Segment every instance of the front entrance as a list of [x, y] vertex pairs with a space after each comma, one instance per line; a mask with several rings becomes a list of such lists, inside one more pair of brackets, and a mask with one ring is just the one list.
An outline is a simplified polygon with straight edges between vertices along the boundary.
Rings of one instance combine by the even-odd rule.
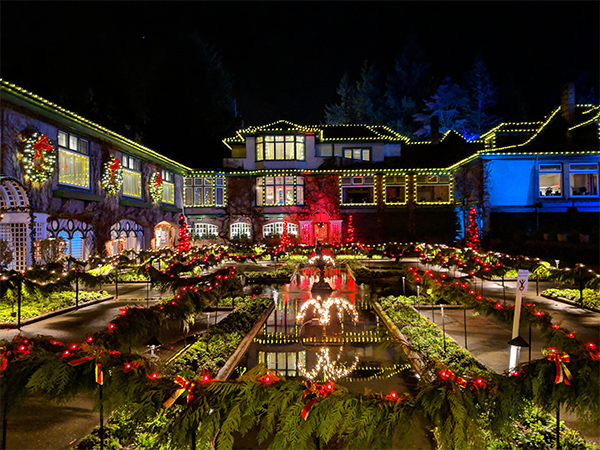
[[323, 244], [327, 244], [328, 240], [329, 232], [329, 222], [313, 222], [312, 225], [313, 227], [314, 245], [316, 245], [319, 243]]
[[315, 212], [311, 215], [310, 220], [300, 221], [301, 239], [302, 243], [308, 245], [316, 245], [319, 243], [323, 245], [340, 243], [341, 237], [341, 220], [332, 220], [328, 212], [323, 210], [320, 210]]

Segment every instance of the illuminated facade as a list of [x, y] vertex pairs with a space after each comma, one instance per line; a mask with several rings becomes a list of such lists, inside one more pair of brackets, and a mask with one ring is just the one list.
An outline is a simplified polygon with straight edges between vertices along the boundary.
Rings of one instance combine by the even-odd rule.
[[[0, 162], [0, 239], [8, 242], [14, 254], [9, 268], [22, 270], [35, 262], [44, 262], [39, 250], [41, 240], [62, 238], [65, 242], [65, 253], [79, 259], [86, 259], [97, 252], [113, 254], [126, 249], [140, 250], [155, 245], [158, 224], [175, 226], [182, 209], [183, 176], [190, 169], [182, 165], [85, 119], [15, 85], [1, 81], [2, 151]], [[150, 194], [153, 173], [159, 173], [161, 197], [155, 200]]]
[[170, 247], [176, 245], [179, 213], [185, 213], [193, 245], [230, 241], [278, 243], [283, 235], [293, 244], [340, 243], [349, 240], [366, 243], [421, 240], [451, 243], [464, 237], [469, 209], [475, 208], [484, 234], [504, 229], [514, 221], [526, 231], [541, 228], [546, 224], [599, 223], [599, 106], [564, 104], [540, 122], [503, 123], [470, 143], [451, 130], [438, 141], [415, 142], [383, 126], [351, 125], [306, 126], [284, 121], [243, 129], [223, 141], [232, 154], [215, 170], [194, 170], [93, 123], [12, 84], [2, 81], [2, 144], [0, 196], [0, 239], [9, 241], [15, 250], [14, 268], [22, 268], [36, 260], [36, 240], [63, 237], [70, 255], [84, 259], [97, 252], [113, 254], [122, 250]]

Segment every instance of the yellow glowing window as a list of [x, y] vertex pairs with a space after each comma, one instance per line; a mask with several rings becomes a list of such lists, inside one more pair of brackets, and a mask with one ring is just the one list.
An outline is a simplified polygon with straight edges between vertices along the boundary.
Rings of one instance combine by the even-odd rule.
[[141, 173], [128, 169], [123, 169], [123, 195], [137, 198], [141, 198]]
[[305, 160], [305, 136], [288, 135], [282, 136], [266, 135], [268, 136], [258, 136], [256, 139], [256, 161], [271, 160]]
[[90, 185], [89, 176], [89, 156], [67, 150], [61, 148], [59, 151], [59, 183], [82, 188], [89, 189]]
[[163, 185], [162, 202], [172, 204], [174, 204], [174, 184], [172, 183], [163, 181]]

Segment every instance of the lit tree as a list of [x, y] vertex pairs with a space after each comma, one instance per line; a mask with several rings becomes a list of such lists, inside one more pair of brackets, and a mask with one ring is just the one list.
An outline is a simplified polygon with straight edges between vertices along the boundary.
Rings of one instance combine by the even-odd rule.
[[180, 215], [179, 222], [178, 241], [177, 250], [180, 252], [188, 252], [191, 248], [190, 235], [184, 215]]
[[353, 216], [351, 213], [349, 216], [348, 228], [347, 235], [347, 242], [350, 243], [354, 242], [354, 233]]
[[467, 246], [476, 251], [479, 247], [479, 229], [477, 223], [477, 213], [475, 208], [471, 207], [469, 211], [467, 231]]
[[289, 221], [288, 217], [285, 217], [284, 220], [283, 232], [281, 237], [280, 244], [281, 247], [288, 247], [291, 243], [290, 237], [288, 229], [288, 225]]

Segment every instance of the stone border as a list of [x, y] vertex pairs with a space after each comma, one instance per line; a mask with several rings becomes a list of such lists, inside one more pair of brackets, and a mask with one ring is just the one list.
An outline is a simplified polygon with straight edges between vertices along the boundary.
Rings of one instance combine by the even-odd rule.
[[563, 297], [558, 297], [550, 296], [546, 294], [540, 293], [540, 296], [545, 298], [563, 303], [583, 309], [598, 313], [600, 313], [600, 309], [584, 305], [582, 306], [577, 302], [567, 299]]
[[420, 353], [412, 349], [409, 340], [403, 335], [399, 329], [393, 322], [377, 301], [370, 300], [372, 306], [392, 335], [399, 343], [410, 362], [414, 370], [418, 373], [421, 378], [424, 378], [428, 381], [432, 382], [435, 378], [434, 372], [427, 370], [427, 364]]
[[[108, 296], [106, 297], [102, 297], [98, 299], [79, 304], [79, 307], [75, 306], [75, 305], [60, 309], [27, 319], [21, 322], [21, 327], [31, 324], [53, 317], [66, 313], [74, 311], [84, 307], [89, 306], [103, 302], [109, 300], [114, 299], [114, 296]], [[0, 322], [0, 328], [7, 328], [11, 329], [18, 328], [18, 322]]]
[[234, 352], [229, 358], [225, 364], [216, 375], [215, 380], [225, 381], [229, 378], [237, 365], [244, 355], [251, 344], [254, 338], [275, 307], [275, 303], [271, 301], [271, 304], [261, 315], [250, 331], [248, 333], [242, 340]]

